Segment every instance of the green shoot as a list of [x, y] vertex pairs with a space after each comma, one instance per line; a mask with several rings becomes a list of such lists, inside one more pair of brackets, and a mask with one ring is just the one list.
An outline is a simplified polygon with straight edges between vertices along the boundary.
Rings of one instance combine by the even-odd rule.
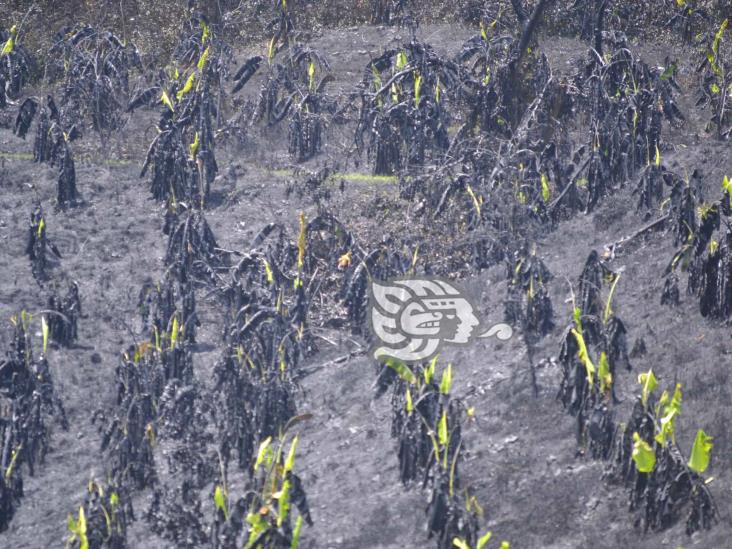
[[614, 278], [608, 297], [604, 311], [603, 320], [604, 323], [607, 323], [609, 319], [612, 314], [612, 309], [611, 307], [612, 301], [616, 287], [620, 279], [621, 274], [617, 274]]
[[449, 363], [447, 367], [443, 372], [443, 373], [440, 385], [440, 392], [445, 395], [449, 394], [452, 386], [453, 379], [452, 372], [452, 367]]
[[708, 467], [710, 459], [710, 453], [713, 446], [712, 442], [713, 438], [709, 436], [701, 429], [699, 429], [694, 442], [688, 465], [690, 469], [699, 474], [704, 473]]
[[638, 377], [638, 381], [642, 386], [642, 393], [641, 398], [643, 406], [647, 408], [648, 399], [651, 393], [656, 389], [657, 385], [657, 380], [654, 374], [652, 368], [646, 373], [641, 373]]
[[613, 382], [606, 353], [603, 351], [600, 356], [599, 362], [598, 373], [598, 379], [600, 386], [600, 391], [604, 393], [610, 390]]
[[43, 340], [43, 355], [47, 355], [47, 349], [49, 337], [49, 327], [45, 315], [41, 317], [42, 334]]
[[82, 505], [79, 509], [78, 521], [70, 514], [68, 515], [67, 524], [68, 528], [72, 535], [67, 541], [66, 545], [67, 549], [72, 546], [73, 542], [77, 540], [79, 541], [79, 549], [89, 549], [89, 542], [87, 536], [87, 528], [85, 514], [83, 506]]
[[214, 493], [214, 501], [216, 508], [221, 510], [224, 514], [226, 520], [228, 520], [229, 515], [228, 508], [226, 501], [226, 497], [224, 491], [220, 485], [216, 485]]

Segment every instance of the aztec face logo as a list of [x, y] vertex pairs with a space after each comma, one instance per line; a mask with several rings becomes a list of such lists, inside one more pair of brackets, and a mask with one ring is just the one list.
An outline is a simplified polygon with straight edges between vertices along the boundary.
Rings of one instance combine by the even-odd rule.
[[[435, 278], [393, 280], [385, 283], [372, 282], [370, 288], [370, 319], [377, 346], [373, 355], [376, 359], [392, 358], [405, 362], [425, 361], [435, 356], [443, 344], [464, 345], [470, 342], [475, 329], [480, 323], [474, 312], [473, 306], [453, 284]], [[495, 335], [501, 340], [508, 340], [514, 331], [508, 324], [496, 324], [485, 332], [474, 337], [483, 338]]]

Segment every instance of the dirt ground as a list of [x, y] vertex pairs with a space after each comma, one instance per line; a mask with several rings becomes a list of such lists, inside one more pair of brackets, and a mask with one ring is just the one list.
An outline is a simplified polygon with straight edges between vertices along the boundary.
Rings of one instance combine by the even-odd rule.
[[[663, 389], [681, 383], [685, 394], [678, 441], [688, 454], [698, 427], [714, 436], [711, 489], [720, 511], [720, 522], [711, 529], [686, 537], [683, 522], [661, 533], [643, 533], [634, 528], [625, 490], [602, 481], [603, 464], [577, 455], [574, 421], [555, 399], [561, 377], [559, 367], [547, 361], [539, 371], [540, 395], [534, 399], [529, 381], [526, 349], [518, 336], [504, 343], [489, 339], [461, 349], [447, 349], [440, 360], [454, 365], [457, 394], [476, 409], [477, 420], [463, 432], [468, 454], [462, 472], [484, 508], [483, 528], [517, 548], [725, 548], [732, 538], [732, 443], [728, 426], [732, 418], [728, 371], [732, 346], [729, 328], [701, 318], [697, 300], [683, 294], [681, 306], [673, 310], [660, 304], [664, 270], [675, 251], [667, 234], [653, 232], [619, 252], [610, 266], [624, 271], [612, 306], [628, 327], [630, 346], [641, 337], [648, 347], [647, 355], [633, 359], [633, 372], [618, 375], [617, 390], [627, 416], [637, 390], [636, 375], [652, 367]], [[135, 113], [116, 142], [105, 152], [91, 131], [77, 147], [77, 181], [84, 204], [68, 211], [54, 211], [55, 171], [26, 159], [33, 140], [20, 141], [7, 129], [0, 130], [0, 313], [3, 324], [20, 310], [37, 311], [45, 307], [47, 288], [40, 288], [33, 279], [25, 249], [30, 211], [38, 199], [45, 206], [48, 236], [62, 254], [53, 280], [73, 279], [79, 283], [83, 309], [78, 344], [72, 349], [53, 348], [48, 359], [72, 426], [68, 432], [54, 427], [46, 463], [33, 478], [25, 474], [25, 495], [8, 531], [0, 535], [0, 545], [10, 548], [60, 547], [67, 537], [66, 518], [83, 501], [87, 482], [104, 474], [98, 427], [89, 422], [93, 411], [113, 404], [114, 372], [121, 352], [140, 331], [137, 296], [144, 281], [161, 277], [166, 241], [161, 234], [162, 208], [150, 196], [138, 172], [157, 112], [147, 110]], [[425, 529], [426, 496], [417, 487], [405, 492], [399, 481], [395, 443], [390, 437], [389, 396], [373, 401], [374, 365], [363, 353], [364, 342], [344, 331], [318, 327], [319, 353], [307, 360], [299, 411], [314, 414], [301, 428], [298, 463], [315, 524], [305, 529], [301, 548], [430, 548]], [[216, 151], [221, 169], [206, 216], [222, 249], [242, 249], [265, 223], [281, 220], [295, 229], [299, 210], [313, 217], [316, 208], [310, 198], [285, 193], [291, 178], [278, 171], [289, 168], [283, 134], [254, 131], [249, 147]], [[538, 252], [555, 276], [550, 286], [557, 327], [539, 346], [536, 359], [557, 356], [561, 337], [571, 318], [570, 283], [575, 284], [589, 253], [632, 233], [647, 221], [636, 214], [630, 187], [604, 201], [594, 214], [574, 216], [537, 241]], [[722, 175], [732, 173], [729, 145], [709, 138], [687, 86], [693, 79], [688, 52], [678, 45], [671, 54], [680, 58], [681, 107], [688, 120], [681, 129], [664, 128], [664, 162], [680, 173], [703, 172], [706, 197], [717, 198]], [[346, 180], [343, 192], [334, 184], [328, 205], [359, 238], [374, 240], [413, 223], [408, 203], [401, 203], [395, 183]], [[352, 90], [370, 57], [407, 38], [404, 30], [365, 27], [327, 32], [313, 44], [327, 55], [336, 76], [333, 90]], [[198, 296], [202, 325], [194, 357], [197, 379], [210, 385], [223, 323], [214, 301]], [[498, 266], [462, 281], [480, 307], [479, 318], [500, 321], [505, 297], [505, 267]], [[331, 161], [343, 171], [360, 169], [342, 155], [351, 145], [349, 128], [331, 127], [325, 152], [309, 164], [310, 169]], [[555, 72], [570, 71], [574, 60], [585, 55], [586, 46], [576, 40], [547, 38], [542, 42]], [[454, 53], [470, 32], [460, 27], [434, 26], [420, 28], [420, 37], [441, 52]], [[135, 495], [136, 520], [129, 530], [130, 547], [166, 547], [171, 545], [151, 534], [141, 517], [150, 501], [149, 491]], [[658, 64], [669, 54], [668, 45], [634, 44], [643, 59]], [[380, 203], [394, 206], [381, 219], [371, 214]], [[7, 346], [10, 330], [3, 330], [3, 347]]]

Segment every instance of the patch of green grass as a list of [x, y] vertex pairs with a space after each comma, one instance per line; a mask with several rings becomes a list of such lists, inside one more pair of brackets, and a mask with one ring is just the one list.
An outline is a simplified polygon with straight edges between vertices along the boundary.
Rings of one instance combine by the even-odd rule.
[[4, 158], [8, 158], [14, 160], [33, 160], [33, 154], [29, 153], [16, 153], [12, 152], [0, 151], [0, 157]]
[[[343, 180], [355, 182], [378, 183], [386, 183], [393, 184], [398, 182], [398, 176], [380, 175], [374, 175], [365, 173], [353, 172], [337, 172], [332, 174], [328, 178], [328, 182]], [[266, 171], [268, 174], [277, 177], [290, 177], [294, 176], [294, 171], [289, 169], [275, 169]]]

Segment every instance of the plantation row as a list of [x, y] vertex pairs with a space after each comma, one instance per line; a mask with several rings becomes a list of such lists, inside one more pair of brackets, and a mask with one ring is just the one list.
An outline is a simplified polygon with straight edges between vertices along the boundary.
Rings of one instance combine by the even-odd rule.
[[[663, 530], [684, 519], [688, 534], [711, 527], [720, 517], [704, 474], [710, 464], [711, 437], [700, 428], [691, 449], [682, 453], [674, 434], [683, 401], [680, 384], [658, 394], [654, 370], [639, 374], [640, 392], [629, 419], [616, 423], [615, 381], [645, 349], [628, 350], [626, 326], [611, 307], [622, 275], [610, 263], [630, 240], [664, 229], [678, 249], [666, 268], [662, 303], [678, 306], [680, 277], [686, 273], [688, 293], [699, 299], [701, 315], [727, 324], [732, 316], [731, 249], [732, 184], [725, 178], [718, 201], [705, 203], [700, 174], [685, 178], [664, 165], [664, 132], [686, 119], [677, 102], [676, 63], [652, 68], [635, 55], [625, 34], [606, 28], [608, 2], [594, 3], [587, 26], [588, 54], [571, 78], [555, 76], [536, 36], [549, 1], [541, 0], [530, 10], [512, 1], [517, 26], [485, 15], [476, 34], [452, 57], [441, 56], [411, 28], [411, 39], [371, 60], [351, 92], [334, 97], [327, 91], [336, 78], [326, 55], [303, 42], [288, 2], [274, 2], [268, 50], [233, 67], [233, 49], [202, 14], [193, 13], [181, 30], [172, 64], [144, 68], [139, 50], [110, 31], [81, 24], [58, 31], [46, 65], [46, 99], [23, 95], [34, 62], [15, 26], [6, 33], [0, 60], [0, 108], [17, 108], [14, 133], [22, 139], [34, 134], [33, 159], [58, 169], [56, 206], [61, 212], [85, 203], [76, 181], [73, 144], [90, 128], [105, 146], [131, 117], [158, 110], [157, 132], [144, 155], [140, 176], [164, 210], [162, 224], [167, 246], [158, 281], [139, 288], [140, 333], [123, 350], [113, 378], [115, 403], [93, 414], [102, 438], [104, 476], [89, 482], [85, 501], [70, 504], [68, 547], [129, 547], [128, 528], [136, 520], [173, 545], [187, 547], [296, 548], [305, 525], [313, 525], [305, 484], [297, 469], [298, 426], [310, 419], [302, 389], [303, 360], [318, 353], [312, 321], [341, 310], [352, 335], [370, 343], [367, 318], [369, 281], [411, 275], [465, 276], [504, 264], [507, 270], [506, 320], [521, 330], [534, 394], [539, 396], [536, 347], [556, 326], [548, 285], [552, 275], [536, 251], [537, 238], [576, 214], [590, 212], [622, 188], [635, 194], [638, 210], [650, 223], [601, 255], [592, 251], [573, 289], [573, 315], [559, 344], [558, 401], [576, 421], [578, 454], [605, 463], [605, 480], [627, 489], [634, 523], [645, 530]], [[318, 214], [294, 220], [297, 231], [271, 221], [241, 250], [222, 250], [206, 219], [217, 174], [216, 147], [248, 143], [252, 128], [270, 128], [286, 124], [288, 154], [295, 164], [318, 159], [334, 127], [346, 128], [354, 138], [343, 153], [346, 162], [366, 161], [375, 175], [396, 175], [400, 199], [414, 203], [422, 228], [440, 222], [442, 238], [426, 238], [411, 256], [398, 244], [373, 243], [357, 235], [327, 207], [330, 167], [305, 177], [297, 190], [317, 202]], [[46, 363], [48, 341], [74, 349], [83, 296], [67, 274], [40, 202], [31, 213], [26, 251], [34, 278], [48, 296], [45, 310], [13, 316], [13, 340], [1, 365], [0, 531], [5, 530], [22, 505], [24, 472], [34, 476], [51, 442], [50, 421], [67, 430], [69, 424]], [[376, 362], [376, 398], [391, 390], [392, 429], [402, 485], [427, 492], [426, 530], [440, 549], [498, 547], [481, 528], [484, 511], [465, 480], [463, 427], [477, 414], [453, 390], [453, 369], [434, 360], [421, 364]], [[726, 20], [695, 34], [696, 8], [682, 1], [676, 22], [684, 40], [699, 39], [698, 102], [709, 114], [709, 132], [726, 140], [732, 127], [729, 95], [731, 43]], [[205, 383], [193, 354], [202, 322], [197, 303], [205, 295], [222, 327], [213, 382]], [[144, 491], [152, 492], [152, 504], [140, 515], [132, 501]], [[238, 97], [261, 81], [255, 101]], [[40, 320], [42, 353], [31, 335]], [[389, 2], [381, 2], [384, 21], [391, 21]]]

